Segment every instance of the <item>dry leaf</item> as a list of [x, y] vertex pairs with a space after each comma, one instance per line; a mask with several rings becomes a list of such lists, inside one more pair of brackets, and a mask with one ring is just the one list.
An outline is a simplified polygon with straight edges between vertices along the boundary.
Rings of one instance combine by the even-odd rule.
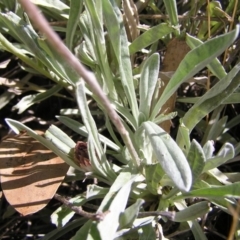
[[81, 169], [82, 169], [87, 172], [91, 171], [92, 169], [88, 154], [87, 148], [87, 144], [86, 142], [78, 141], [74, 149], [74, 159], [75, 163], [81, 167]]
[[[169, 72], [176, 71], [176, 70], [181, 62], [185, 56], [190, 50], [188, 46], [185, 41], [180, 40], [176, 38], [173, 39], [173, 40], [168, 43], [167, 48], [163, 62], [163, 66], [161, 70], [163, 72]], [[160, 112], [161, 113], [167, 114], [174, 111], [176, 99], [176, 93], [174, 93], [167, 101], [163, 106]], [[159, 97], [162, 94], [169, 80], [168, 78], [163, 75], [161, 77], [161, 83], [162, 85], [159, 92]], [[162, 127], [165, 131], [169, 133], [170, 131], [171, 125], [171, 121], [169, 120], [161, 123], [160, 122], [160, 127]]]
[[138, 29], [139, 21], [137, 9], [133, 1], [134, 0], [124, 0], [122, 3], [123, 7], [124, 15], [125, 26], [127, 34], [128, 39], [131, 43], [132, 42], [139, 36], [139, 32], [140, 32]]
[[[17, 211], [23, 215], [26, 215], [34, 213], [44, 208], [54, 195], [65, 176], [66, 173], [69, 167], [64, 161], [34, 139], [24, 133], [19, 135], [5, 138], [0, 145], [0, 163], [1, 183], [4, 194], [7, 200]], [[41, 136], [41, 132], [37, 131]]]

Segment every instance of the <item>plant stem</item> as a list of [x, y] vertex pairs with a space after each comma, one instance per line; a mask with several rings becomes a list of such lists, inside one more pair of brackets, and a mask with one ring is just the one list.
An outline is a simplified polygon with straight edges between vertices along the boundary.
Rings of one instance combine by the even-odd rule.
[[62, 203], [68, 207], [73, 211], [78, 214], [86, 218], [91, 219], [97, 221], [102, 221], [107, 213], [108, 213], [108, 211], [104, 213], [90, 213], [83, 210], [81, 206], [77, 206], [68, 201], [67, 199], [55, 193], [54, 198]]
[[[140, 14], [139, 17], [141, 19], [159, 19], [168, 20], [170, 16], [158, 14]], [[208, 21], [208, 20], [207, 16], [190, 16], [178, 15], [178, 16], [179, 21], [189, 20], [189, 19], [194, 21], [195, 20]], [[228, 23], [229, 22], [233, 22], [233, 20], [231, 21], [224, 17], [211, 17], [212, 22], [213, 21], [224, 22]]]
[[[77, 206], [70, 202], [65, 198], [64, 197], [59, 195], [60, 194], [56, 194], [55, 193], [54, 198], [62, 203], [68, 207], [73, 211], [78, 214], [89, 219], [97, 220], [98, 221], [102, 221], [106, 215], [107, 213], [108, 215], [109, 211], [107, 211], [103, 213], [90, 213], [83, 210], [81, 206]], [[174, 221], [175, 213], [176, 212], [158, 211], [152, 211], [148, 212], [140, 212], [138, 213], [138, 217], [143, 218], [143, 217], [154, 216], [163, 216], [167, 218], [172, 221]], [[93, 207], [95, 208], [96, 207], [88, 203], [88, 206]]]

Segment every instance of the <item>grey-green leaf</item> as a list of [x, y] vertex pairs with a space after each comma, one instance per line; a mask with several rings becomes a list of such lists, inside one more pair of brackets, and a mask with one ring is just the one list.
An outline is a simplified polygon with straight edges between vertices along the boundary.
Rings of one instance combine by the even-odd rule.
[[203, 150], [201, 146], [197, 141], [193, 139], [191, 144], [190, 149], [188, 153], [187, 159], [188, 159], [191, 170], [192, 168], [193, 182], [198, 179], [198, 178], [202, 172], [206, 161], [205, 156]]
[[210, 209], [209, 203], [207, 201], [203, 201], [192, 205], [191, 206], [184, 209], [180, 211], [175, 213], [175, 215], [173, 219], [173, 221], [178, 222], [183, 222], [191, 220], [193, 220], [197, 219], [197, 218], [202, 216], [207, 213]]
[[66, 30], [66, 44], [69, 49], [72, 50], [72, 46], [74, 37], [76, 33], [76, 30], [79, 19], [80, 14], [82, 11], [83, 5], [83, 1], [70, 1], [70, 8], [69, 17]]
[[204, 144], [203, 149], [206, 159], [206, 160], [210, 159], [213, 155], [214, 151], [215, 150], [213, 141], [210, 140], [208, 141]]
[[147, 122], [143, 123], [143, 127], [144, 127], [149, 138], [154, 151], [157, 158], [163, 169], [166, 173], [172, 180], [179, 189], [183, 191], [187, 191], [191, 188], [192, 180], [192, 173], [187, 160], [185, 156], [182, 151], [171, 137], [171, 136], [162, 129], [157, 125], [152, 122]]
[[135, 39], [129, 47], [130, 54], [133, 54], [150, 45], [155, 42], [159, 39], [161, 39], [170, 33], [173, 32], [174, 29], [167, 24], [166, 23], [162, 23], [158, 25], [151, 28]]
[[233, 145], [229, 143], [225, 143], [219, 151], [217, 155], [217, 156], [214, 157], [209, 159], [206, 162], [204, 169], [204, 173], [205, 172], [209, 170], [217, 167], [223, 164], [230, 159], [234, 157], [235, 153]]
[[137, 199], [137, 201], [129, 207], [120, 215], [119, 220], [119, 229], [127, 228], [131, 228], [134, 221], [138, 215], [140, 208], [144, 202], [144, 200], [142, 199]]
[[28, 108], [34, 104], [38, 102], [40, 102], [46, 99], [59, 92], [62, 88], [62, 86], [57, 84], [51, 88], [40, 93], [29, 95], [26, 96], [21, 99], [14, 107], [16, 109], [18, 109], [18, 114], [20, 114], [26, 110]]
[[237, 26], [236, 29], [226, 34], [219, 36], [207, 41], [203, 44], [190, 51], [185, 57], [174, 74], [161, 96], [161, 97], [155, 106], [151, 115], [151, 118], [154, 119], [163, 105], [171, 96], [178, 88], [182, 83], [186, 81], [193, 76], [202, 69], [208, 64], [216, 57], [220, 54], [230, 45], [231, 45], [238, 35], [239, 33], [239, 26]]
[[150, 56], [145, 62], [143, 66], [140, 79], [139, 90], [140, 98], [139, 109], [140, 113], [143, 113], [147, 120], [149, 117], [149, 115], [151, 107], [152, 98], [156, 85], [158, 77], [159, 71], [159, 66], [160, 62], [159, 55], [156, 53]]
[[[212, 62], [207, 65], [212, 74], [213, 74], [220, 79], [221, 79], [227, 75], [227, 74], [224, 68], [220, 62], [217, 58], [216, 58], [212, 60]], [[189, 45], [191, 49], [195, 49], [194, 48], [199, 46], [204, 43], [203, 42], [197, 38], [194, 37], [187, 34], [186, 39], [187, 44]]]
[[240, 182], [236, 182], [229, 185], [221, 186], [211, 186], [211, 187], [194, 190], [188, 193], [185, 193], [181, 196], [176, 197], [174, 200], [176, 200], [180, 198], [191, 197], [196, 197], [213, 198], [220, 197], [222, 198], [227, 197], [231, 197], [240, 198]]
[[[114, 236], [119, 226], [119, 218], [120, 214], [124, 211], [127, 203], [131, 188], [131, 186], [134, 180], [134, 178], [132, 178], [124, 185], [122, 187], [117, 193], [113, 200], [112, 201], [108, 209], [109, 213], [104, 217], [104, 220], [98, 223], [97, 228], [99, 231], [102, 240], [103, 239], [114, 239]], [[125, 174], [126, 173], [120, 173], [124, 176]]]
[[237, 64], [228, 74], [225, 78], [220, 81], [215, 85], [195, 103], [193, 107], [187, 112], [183, 118], [183, 122], [189, 129], [191, 133], [192, 130], [200, 120], [222, 103], [239, 85], [240, 81], [240, 76], [239, 72], [240, 68], [240, 64]]
[[159, 192], [160, 186], [160, 182], [164, 174], [164, 172], [162, 168], [159, 164], [156, 164], [152, 165], [146, 165], [145, 167], [146, 181], [148, 190], [153, 194], [156, 195], [160, 194], [162, 192]]
[[[62, 158], [66, 163], [75, 168], [80, 169], [70, 158], [67, 153], [69, 153], [71, 149], [69, 147], [67, 151], [67, 147], [67, 146], [71, 146], [74, 147], [74, 143], [73, 140], [66, 135], [64, 142], [60, 142], [58, 143], [59, 145], [57, 146], [53, 144], [49, 138], [47, 139], [42, 136], [39, 135], [31, 129], [19, 122], [11, 119], [5, 119], [5, 120], [15, 133], [19, 134], [19, 132], [24, 131], [26, 131], [28, 135], [32, 137], [38, 141], [42, 144], [47, 148], [51, 150], [58, 156]], [[61, 152], [63, 151], [59, 149], [65, 149], [66, 151], [67, 152]]]

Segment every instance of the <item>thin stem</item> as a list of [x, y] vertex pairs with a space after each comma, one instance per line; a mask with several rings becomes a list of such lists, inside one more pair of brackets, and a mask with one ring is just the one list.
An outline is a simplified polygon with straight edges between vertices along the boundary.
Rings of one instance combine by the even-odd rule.
[[[78, 214], [89, 219], [98, 220], [103, 220], [107, 213], [108, 215], [109, 211], [107, 211], [103, 213], [90, 213], [83, 210], [81, 206], [76, 206], [70, 202], [65, 198], [64, 197], [57, 194], [55, 194], [54, 197], [57, 200], [61, 202], [68, 207], [73, 211]], [[162, 216], [172, 221], [174, 221], [175, 216], [175, 212], [173, 211], [150, 211], [148, 212], [140, 212], [138, 213], [138, 217], [143, 218], [141, 217], [154, 216]], [[95, 208], [95, 206], [91, 204], [87, 204], [88, 207]]]
[[63, 43], [59, 36], [54, 32], [45, 18], [36, 6], [28, 0], [19, 0], [19, 1], [36, 27], [44, 34], [48, 41], [51, 46], [55, 48], [58, 52], [68, 63], [85, 81], [90, 87], [92, 92], [98, 97], [102, 105], [108, 114], [110, 119], [116, 127], [118, 131], [121, 135], [124, 142], [130, 153], [134, 163], [138, 169], [140, 165], [140, 160], [136, 151], [129, 136], [129, 134], [122, 123], [120, 118], [117, 113], [111, 105], [111, 104], [107, 97], [102, 90], [96, 79], [94, 75], [83, 66], [80, 62]]
[[[238, 3], [238, 0], [235, 0], [234, 8], [232, 16], [232, 19], [234, 19], [236, 15]], [[227, 57], [229, 50], [230, 49], [226, 49], [224, 55], [223, 61], [223, 65], [226, 63]], [[233, 28], [234, 21], [233, 20], [230, 24], [229, 30], [230, 32]]]
[[[140, 14], [139, 17], [141, 19], [159, 19], [168, 20], [170, 16], [158, 14], [150, 14], [152, 15], [144, 14]], [[190, 16], [178, 15], [179, 22], [180, 21], [189, 20], [189, 19], [193, 20], [197, 20], [208, 21], [208, 17], [206, 16]], [[225, 18], [226, 17], [211, 17], [211, 19], [212, 21], [227, 22], [233, 22], [233, 20], [231, 21], [230, 20]]]
[[68, 201], [67, 199], [55, 193], [54, 198], [62, 203], [73, 211], [79, 215], [83, 216], [83, 217], [97, 221], [102, 221], [106, 215], [106, 214], [110, 213], [108, 211], [104, 213], [90, 213], [83, 210], [81, 206], [76, 206]]
[[237, 228], [239, 218], [240, 208], [240, 201], [239, 199], [235, 210], [232, 206], [229, 206], [229, 210], [232, 215], [233, 219], [231, 227], [227, 240], [233, 240], [234, 238], [235, 232]]
[[[207, 16], [208, 20], [207, 24], [208, 28], [208, 39], [210, 39], [211, 35], [211, 20], [210, 5], [209, 0], [207, 0]], [[207, 69], [207, 81], [206, 90], [209, 91], [210, 87], [210, 71], [211, 70]], [[206, 122], [210, 121], [209, 120], [209, 116], [207, 113], [206, 118]]]

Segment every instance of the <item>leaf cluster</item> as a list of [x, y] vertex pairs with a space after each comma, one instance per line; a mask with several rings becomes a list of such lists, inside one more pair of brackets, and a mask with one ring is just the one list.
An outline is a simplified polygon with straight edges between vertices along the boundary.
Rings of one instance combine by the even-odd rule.
[[[207, 32], [203, 23], [196, 35], [190, 27], [197, 28], [196, 24], [180, 26], [177, 1], [163, 1], [163, 9], [170, 19], [159, 23], [149, 24], [148, 29], [143, 29], [138, 20], [138, 12], [143, 6], [128, 0], [126, 5], [120, 5], [120, 1], [104, 0], [71, 1], [70, 7], [61, 1], [44, 1], [36, 3], [49, 19], [64, 20], [67, 24], [65, 28], [55, 28], [56, 31], [63, 31], [66, 35], [65, 42], [67, 47], [74, 52], [77, 58], [94, 73], [103, 92], [109, 99], [113, 108], [119, 115], [140, 161], [131, 155], [131, 148], [123, 143], [110, 120], [104, 105], [58, 52], [34, 28], [19, 4], [4, 4], [8, 8], [15, 11], [0, 12], [0, 48], [11, 53], [24, 63], [21, 67], [31, 75], [40, 74], [52, 80], [53, 84], [51, 88], [45, 89], [41, 86], [36, 90], [40, 93], [23, 97], [16, 107], [21, 113], [34, 104], [60, 92], [63, 88], [75, 95], [79, 110], [71, 109], [63, 109], [57, 119], [73, 131], [87, 138], [88, 154], [91, 167], [89, 172], [75, 164], [73, 150], [76, 143], [57, 126], [53, 125], [41, 136], [20, 122], [7, 118], [6, 121], [15, 133], [25, 132], [49, 149], [69, 165], [72, 179], [77, 179], [79, 171], [84, 173], [84, 177], [95, 178], [105, 185], [89, 185], [86, 192], [69, 200], [76, 206], [83, 206], [94, 199], [101, 199], [101, 203], [97, 210], [98, 213], [106, 213], [102, 221], [80, 219], [74, 226], [80, 227], [72, 239], [123, 239], [131, 237], [147, 239], [156, 239], [158, 234], [164, 239], [163, 233], [154, 229], [156, 225], [161, 229], [159, 222], [169, 220], [182, 223], [184, 228], [190, 229], [196, 239], [207, 239], [197, 219], [211, 212], [210, 203], [230, 214], [229, 205], [236, 206], [240, 193], [239, 172], [225, 173], [217, 168], [232, 159], [239, 153], [239, 143], [228, 134], [227, 130], [237, 124], [239, 116], [228, 122], [226, 117], [221, 117], [221, 112], [226, 103], [236, 103], [239, 94], [237, 90], [240, 82], [240, 66], [238, 62], [227, 72], [217, 57], [233, 45], [239, 33], [239, 25], [235, 26], [234, 30], [214, 36], [215, 31], [220, 30], [219, 22], [211, 22], [212, 38], [205, 40]], [[160, 97], [159, 88], [161, 80], [159, 76], [160, 56], [155, 50], [159, 41], [167, 43], [174, 37], [183, 38], [191, 49], [182, 60], [179, 66], [173, 74]], [[205, 69], [209, 70], [217, 82], [201, 96], [193, 98], [179, 97], [176, 101], [191, 103], [191, 108], [185, 112], [180, 110], [166, 115], [160, 111], [172, 95], [185, 83], [189, 82]], [[69, 221], [75, 213], [72, 209], [62, 206], [51, 215], [52, 221], [59, 229], [49, 233], [42, 239], [56, 239], [72, 229], [73, 223]], [[88, 103], [88, 98], [97, 103], [98, 110], [104, 118], [109, 138], [100, 133]], [[161, 122], [170, 120], [178, 114], [181, 118], [175, 140], [159, 126]], [[160, 14], [161, 7], [152, 1], [143, 1], [146, 5], [145, 11]], [[200, 143], [191, 138], [192, 131], [201, 129], [204, 133]], [[209, 9], [213, 17], [223, 12], [219, 6], [210, 5]], [[194, 12], [202, 7], [200, 3], [196, 6], [191, 6], [189, 13], [189, 20]], [[215, 150], [214, 143], [217, 139], [223, 144], [219, 150]], [[233, 1], [230, 2], [224, 16], [233, 9]], [[141, 64], [136, 64], [137, 56], [141, 56]], [[131, 28], [138, 28], [142, 33], [136, 31], [131, 33]], [[75, 119], [80, 113], [82, 124]], [[111, 156], [115, 161], [111, 162], [107, 159]], [[66, 113], [71, 111], [71, 117]], [[9, 97], [5, 105], [10, 101]]]

